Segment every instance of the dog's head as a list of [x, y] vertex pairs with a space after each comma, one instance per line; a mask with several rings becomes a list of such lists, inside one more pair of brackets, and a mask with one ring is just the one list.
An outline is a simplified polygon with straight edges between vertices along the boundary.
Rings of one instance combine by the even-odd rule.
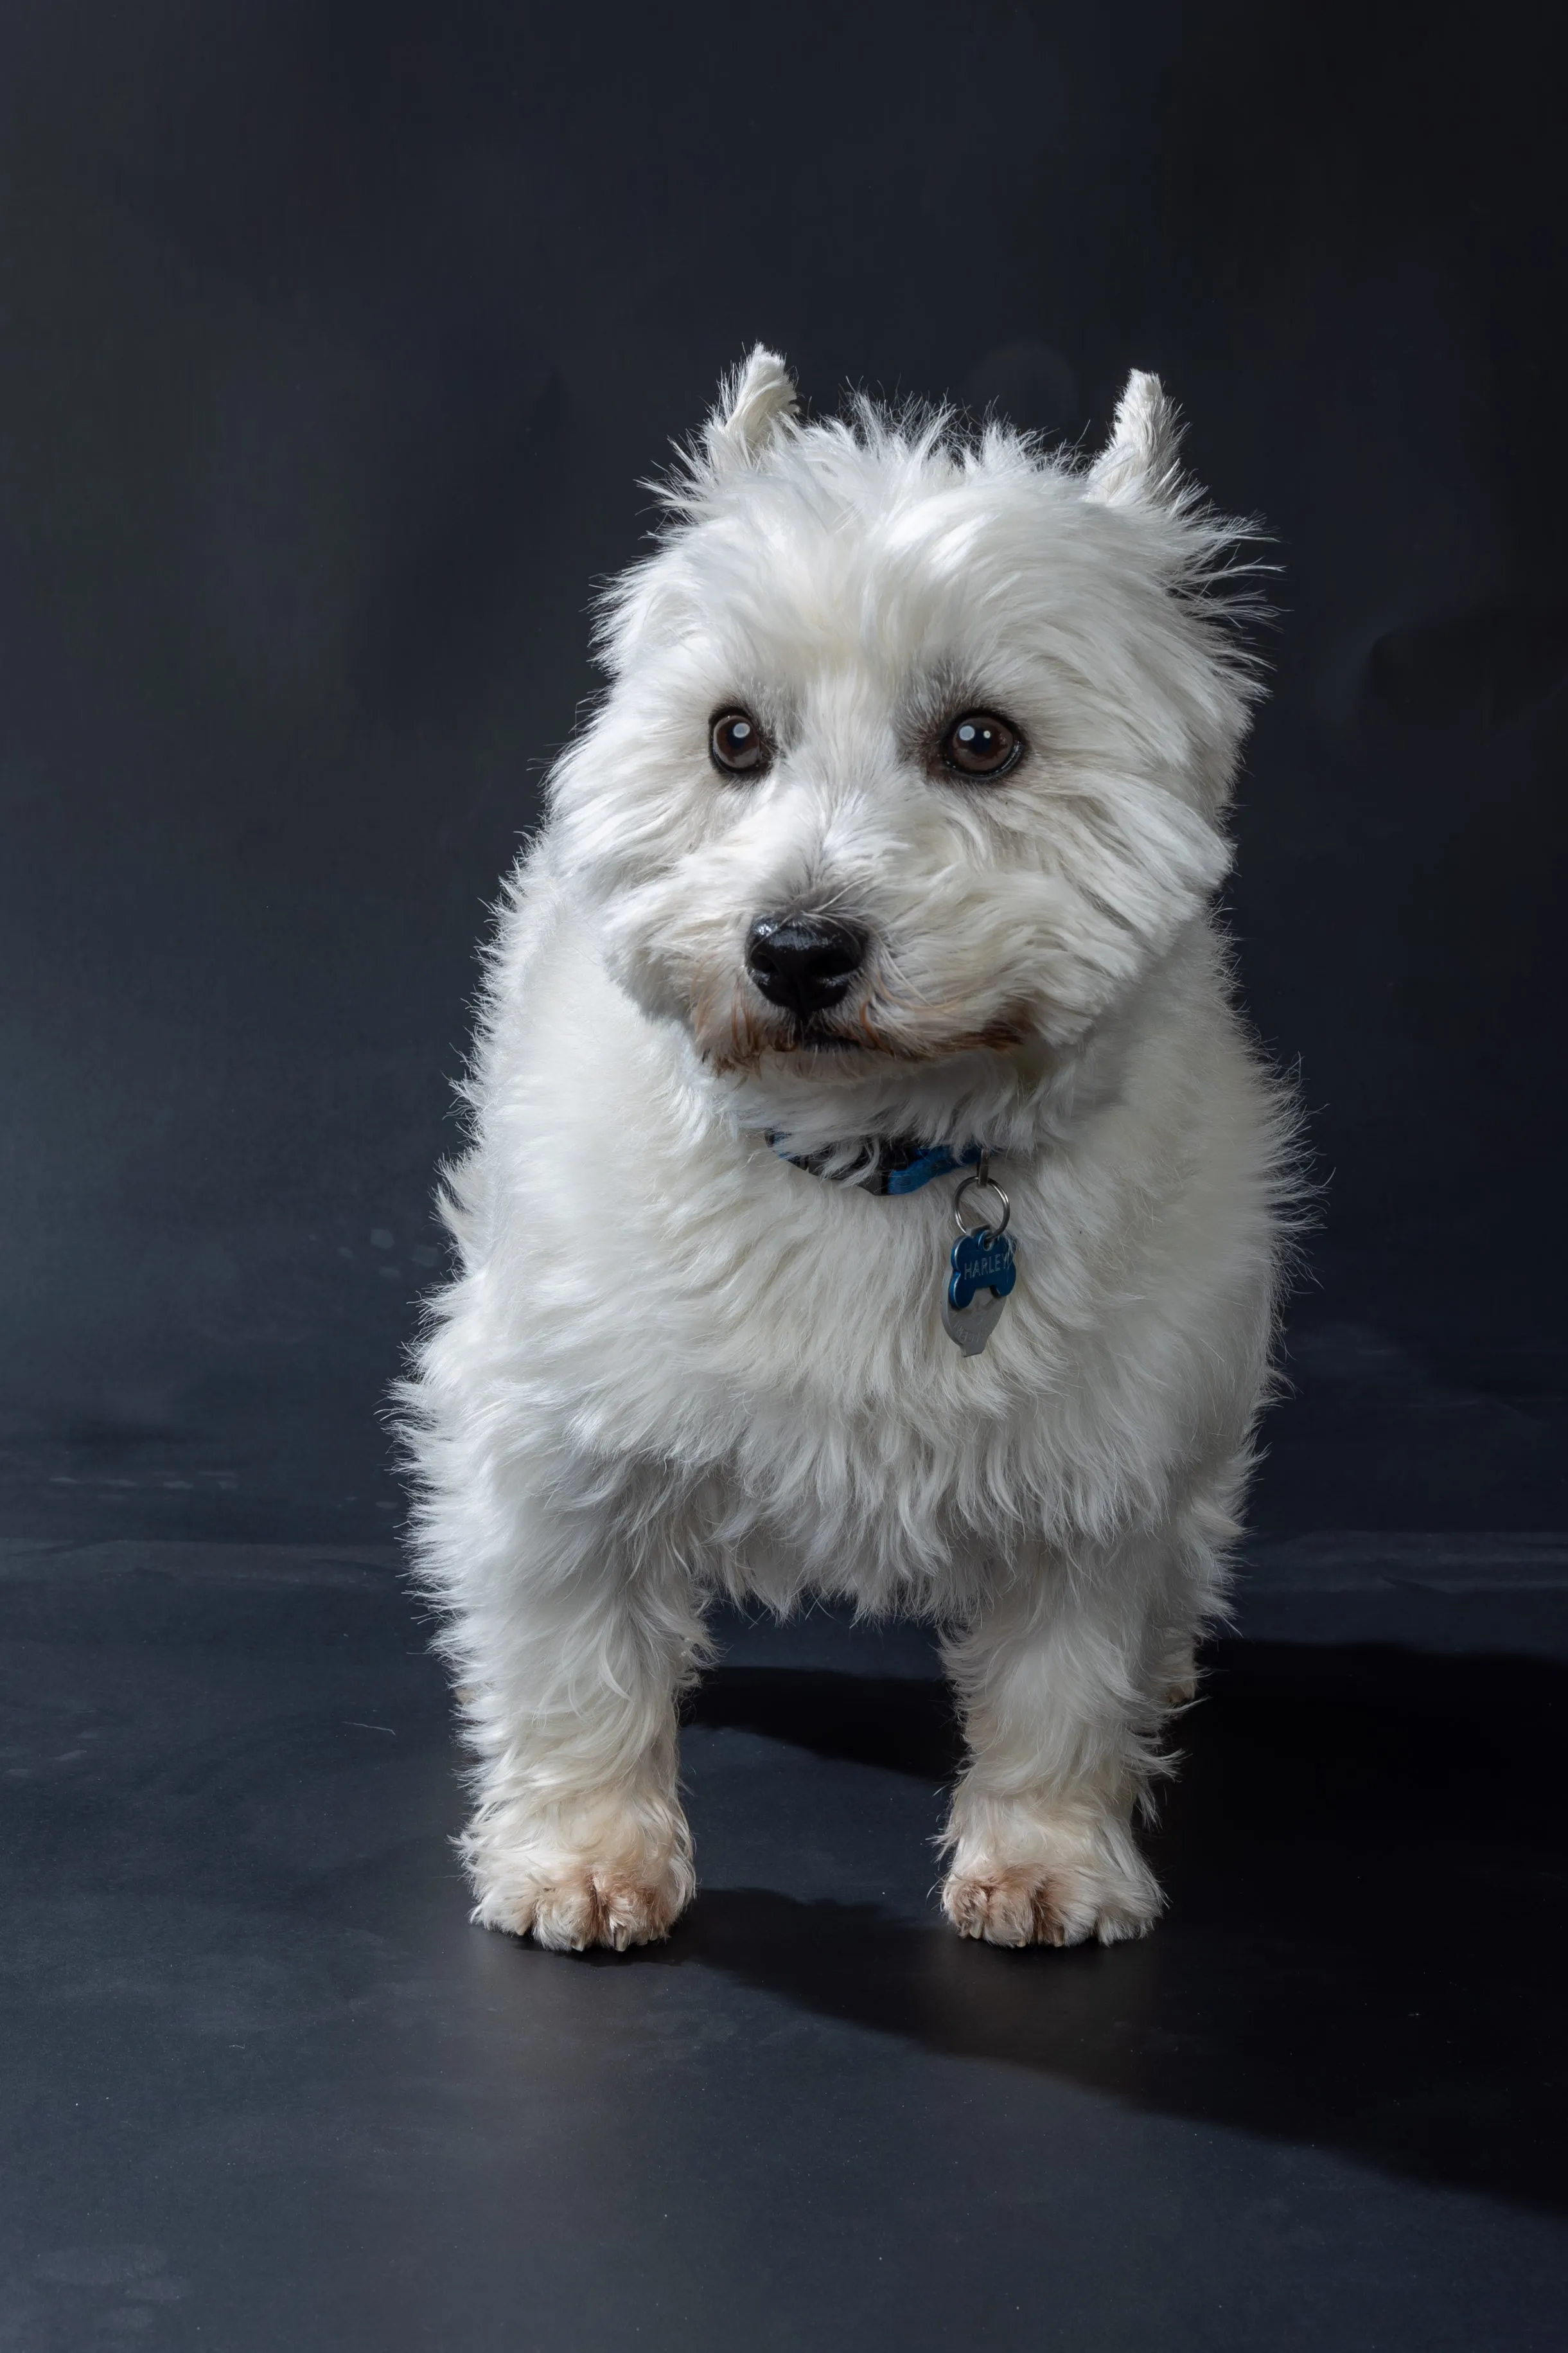
[[759, 349], [739, 373], [665, 498], [674, 516], [656, 552], [607, 597], [602, 642], [612, 687], [594, 723], [563, 757], [552, 786], [566, 867], [600, 913], [611, 971], [644, 1010], [683, 1026], [701, 1060], [823, 1133], [845, 1131], [852, 1089], [869, 1124], [916, 1105], [922, 1133], [952, 1132], [976, 1094], [1032, 1083], [1073, 1053], [1203, 913], [1228, 862], [1220, 820], [1253, 689], [1219, 593], [1241, 534], [1206, 511], [1177, 471], [1174, 414], [1153, 376], [1131, 376], [1104, 453], [1085, 468], [994, 425], [968, 437], [943, 416], [894, 418], [861, 403], [848, 422], [802, 425], [783, 362]]

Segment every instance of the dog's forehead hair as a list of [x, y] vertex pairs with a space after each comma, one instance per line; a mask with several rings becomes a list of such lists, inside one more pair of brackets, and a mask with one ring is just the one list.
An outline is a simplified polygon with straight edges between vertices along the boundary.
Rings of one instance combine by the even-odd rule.
[[826, 712], [857, 692], [902, 728], [921, 724], [947, 692], [981, 702], [1025, 692], [1051, 672], [1083, 677], [1119, 638], [1165, 599], [1133, 525], [1085, 499], [1079, 481], [1055, 470], [1016, 462], [991, 468], [928, 455], [922, 463], [863, 449], [828, 493], [799, 462], [747, 477], [717, 506], [670, 540], [642, 573], [633, 654], [680, 668], [691, 658], [716, 701], [729, 694], [753, 701], [776, 730], [798, 730], [812, 702]]
[[1081, 568], [1066, 505], [1038, 477], [1026, 487], [961, 480], [827, 514], [763, 481], [691, 534], [678, 555], [687, 595], [710, 627], [715, 620], [767, 648], [774, 659], [795, 657], [805, 668], [820, 661], [825, 649], [857, 652], [864, 666], [887, 675], [942, 658], [933, 649], [963, 646], [1026, 616], [1035, 602], [1055, 603], [1066, 585], [1061, 573]]

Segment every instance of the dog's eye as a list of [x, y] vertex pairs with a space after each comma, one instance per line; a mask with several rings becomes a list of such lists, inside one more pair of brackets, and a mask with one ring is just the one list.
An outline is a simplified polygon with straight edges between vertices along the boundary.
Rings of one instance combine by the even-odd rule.
[[768, 751], [765, 740], [756, 722], [743, 711], [727, 711], [717, 715], [710, 723], [710, 752], [714, 765], [724, 773], [737, 775], [756, 773], [767, 765]]
[[991, 712], [965, 712], [952, 723], [942, 739], [941, 754], [947, 767], [967, 777], [994, 780], [1012, 769], [1023, 749], [1021, 738], [1010, 724]]

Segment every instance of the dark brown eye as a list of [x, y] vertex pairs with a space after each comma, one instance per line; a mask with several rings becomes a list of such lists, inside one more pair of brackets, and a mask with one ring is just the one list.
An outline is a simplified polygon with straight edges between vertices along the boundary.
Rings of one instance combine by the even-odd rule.
[[1013, 767], [1023, 751], [1021, 738], [1012, 725], [991, 712], [973, 712], [962, 714], [947, 728], [941, 744], [942, 757], [948, 767], [963, 776], [989, 780], [1002, 776]]
[[767, 744], [759, 726], [748, 712], [736, 710], [721, 712], [711, 722], [709, 748], [713, 764], [723, 773], [734, 775], [754, 774], [766, 766], [768, 754]]

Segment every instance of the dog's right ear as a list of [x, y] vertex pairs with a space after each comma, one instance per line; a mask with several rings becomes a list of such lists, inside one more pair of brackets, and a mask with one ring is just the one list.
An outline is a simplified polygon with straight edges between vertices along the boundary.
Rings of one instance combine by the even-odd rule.
[[1134, 369], [1130, 375], [1117, 408], [1110, 439], [1083, 479], [1087, 497], [1110, 506], [1174, 504], [1183, 482], [1178, 451], [1182, 430], [1179, 414], [1156, 375]]
[[753, 463], [793, 425], [799, 412], [795, 385], [782, 357], [759, 344], [723, 383], [719, 402], [703, 429], [702, 448], [709, 470], [715, 480]]

